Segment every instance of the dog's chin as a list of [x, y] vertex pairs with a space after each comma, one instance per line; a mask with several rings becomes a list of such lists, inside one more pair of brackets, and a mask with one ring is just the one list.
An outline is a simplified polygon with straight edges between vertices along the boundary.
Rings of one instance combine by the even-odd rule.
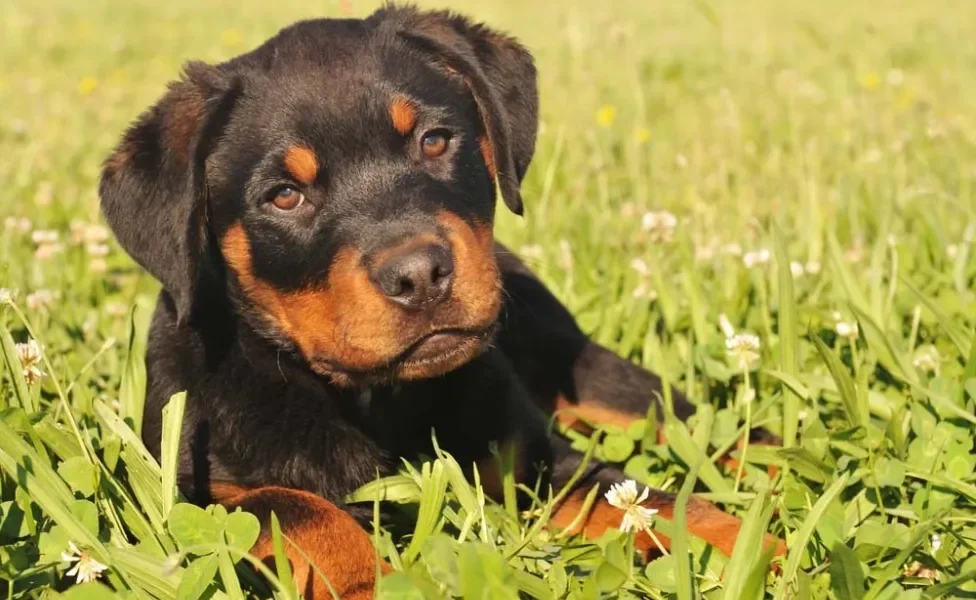
[[459, 368], [479, 355], [486, 349], [493, 338], [497, 328], [496, 323], [486, 327], [471, 329], [444, 329], [433, 332], [414, 341], [394, 357], [378, 363], [372, 368], [349, 368], [338, 362], [330, 360], [310, 360], [313, 371], [328, 378], [336, 385], [343, 387], [351, 387], [423, 380], [440, 376]]

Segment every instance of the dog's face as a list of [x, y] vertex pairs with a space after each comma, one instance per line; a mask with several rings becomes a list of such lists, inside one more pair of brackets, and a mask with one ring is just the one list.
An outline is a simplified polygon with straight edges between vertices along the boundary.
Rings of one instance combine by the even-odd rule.
[[475, 356], [489, 340], [501, 305], [501, 283], [493, 255], [492, 228], [496, 191], [514, 212], [522, 211], [518, 187], [534, 149], [537, 104], [534, 69], [529, 54], [513, 40], [453, 15], [388, 8], [365, 20], [322, 20], [302, 22], [286, 29], [257, 49], [220, 66], [190, 65], [184, 78], [129, 130], [106, 166], [100, 190], [106, 216], [126, 250], [161, 281], [174, 300], [182, 322], [192, 321], [203, 277], [225, 277], [229, 294], [248, 325], [281, 348], [295, 352], [315, 371], [340, 383], [427, 378], [449, 371]]

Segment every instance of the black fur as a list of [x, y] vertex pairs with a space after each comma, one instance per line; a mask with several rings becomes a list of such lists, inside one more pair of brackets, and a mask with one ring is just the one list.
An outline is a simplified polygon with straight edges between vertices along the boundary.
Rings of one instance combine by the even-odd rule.
[[[148, 353], [148, 400], [143, 438], [152, 452], [159, 454], [161, 410], [173, 393], [188, 391], [180, 464], [181, 487], [195, 500], [207, 503], [209, 483], [226, 480], [244, 486], [278, 485], [312, 491], [340, 505], [347, 492], [397, 467], [401, 458], [431, 452], [431, 434], [465, 466], [489, 458], [493, 443], [514, 441], [520, 449], [520, 470], [530, 487], [538, 475], [558, 486], [580, 458], [561, 443], [554, 457], [544, 417], [558, 393], [568, 398], [597, 397], [629, 415], [644, 415], [661, 380], [589, 342], [566, 310], [520, 262], [499, 246], [496, 250], [506, 297], [498, 322], [498, 342], [449, 373], [411, 382], [393, 377], [338, 383], [314, 372], [292, 339], [266, 321], [230, 269], [218, 243], [238, 223], [248, 232], [254, 277], [285, 293], [325, 279], [341, 251], [354, 247], [367, 260], [391, 244], [436, 230], [435, 216], [444, 210], [473, 225], [491, 226], [496, 188], [476, 139], [486, 134], [492, 140], [499, 190], [510, 209], [521, 213], [519, 186], [534, 151], [538, 104], [534, 68], [529, 53], [513, 40], [455, 15], [388, 7], [364, 20], [318, 20], [296, 23], [250, 53], [216, 66], [196, 64], [128, 132], [105, 168], [100, 189], [104, 214], [124, 248], [163, 284], [151, 331]], [[419, 128], [430, 123], [451, 129], [453, 146], [443, 161], [419, 167], [411, 143], [389, 127], [386, 102], [393, 90], [420, 102]], [[322, 166], [315, 181], [301, 189], [313, 207], [302, 214], [282, 216], [266, 206], [286, 178], [281, 154], [298, 142], [312, 147]], [[690, 407], [678, 396], [677, 407], [685, 415]], [[354, 298], [343, 309], [357, 310]]]

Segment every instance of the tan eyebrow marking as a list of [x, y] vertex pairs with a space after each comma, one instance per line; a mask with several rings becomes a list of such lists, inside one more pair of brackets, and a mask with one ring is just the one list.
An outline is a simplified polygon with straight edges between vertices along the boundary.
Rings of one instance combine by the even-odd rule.
[[284, 166], [294, 179], [303, 184], [311, 184], [317, 178], [319, 166], [315, 153], [310, 149], [304, 146], [293, 146], [284, 154]]
[[416, 124], [417, 118], [417, 113], [415, 108], [411, 101], [402, 96], [395, 96], [392, 100], [389, 107], [389, 112], [393, 126], [400, 134], [405, 135], [409, 134], [413, 129]]

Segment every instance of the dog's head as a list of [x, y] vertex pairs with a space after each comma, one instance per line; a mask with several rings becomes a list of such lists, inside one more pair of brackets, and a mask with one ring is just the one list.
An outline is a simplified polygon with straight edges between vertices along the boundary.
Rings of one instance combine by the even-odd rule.
[[217, 66], [192, 63], [156, 105], [139, 118], [106, 163], [100, 187], [103, 211], [123, 247], [165, 286], [183, 323], [193, 320], [205, 277], [225, 277], [227, 293], [248, 325], [281, 348], [293, 351], [317, 372], [347, 383], [374, 378], [408, 380], [436, 376], [465, 363], [486, 345], [501, 306], [501, 282], [493, 254], [492, 229], [496, 192], [515, 213], [521, 213], [520, 182], [532, 158], [537, 122], [537, 91], [531, 55], [513, 39], [452, 14], [390, 7], [364, 20], [318, 20], [295, 23], [252, 52]]

